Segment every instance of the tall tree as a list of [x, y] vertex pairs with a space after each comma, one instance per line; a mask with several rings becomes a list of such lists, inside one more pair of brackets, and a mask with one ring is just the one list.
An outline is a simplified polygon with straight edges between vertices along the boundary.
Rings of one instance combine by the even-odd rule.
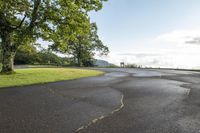
[[75, 61], [78, 65], [79, 66], [83, 66], [81, 65], [87, 66], [91, 64], [92, 66], [92, 61], [95, 54], [106, 55], [109, 53], [109, 50], [107, 46], [103, 44], [99, 37], [97, 33], [97, 27], [95, 23], [91, 23], [90, 30], [91, 31], [87, 34], [83, 36], [78, 36], [78, 41], [72, 42], [68, 45], [68, 54], [72, 55]]
[[13, 63], [15, 54], [19, 46], [35, 42], [38, 38], [42, 38], [47, 41], [53, 42], [54, 47], [58, 47], [63, 51], [65, 50], [66, 46], [69, 42], [78, 40], [77, 37], [86, 34], [90, 31], [90, 24], [88, 16], [88, 12], [92, 10], [99, 11], [102, 7], [103, 2], [108, 0], [0, 0], [0, 33], [2, 52], [3, 59], [2, 60], [3, 67], [1, 72], [5, 73], [9, 73], [13, 71]]

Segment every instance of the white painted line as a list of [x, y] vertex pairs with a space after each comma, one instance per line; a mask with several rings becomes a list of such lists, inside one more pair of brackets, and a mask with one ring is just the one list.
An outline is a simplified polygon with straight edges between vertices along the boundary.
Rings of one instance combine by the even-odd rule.
[[124, 96], [123, 94], [121, 99], [120, 103], [121, 101], [121, 106], [118, 108], [112, 111], [111, 114], [115, 114], [114, 113], [119, 111], [124, 107], [123, 98], [124, 100]]
[[121, 110], [124, 106], [123, 99], [124, 99], [124, 95], [122, 95], [120, 102], [121, 102], [121, 106], [118, 108], [114, 110], [109, 114], [107, 116], [103, 116], [103, 115], [95, 119], [94, 119], [86, 125], [82, 126], [76, 130], [74, 131], [77, 132], [78, 132], [82, 130], [87, 128], [93, 124], [94, 124], [98, 121], [104, 119], [105, 117], [109, 117], [108, 116], [113, 114]]
[[187, 96], [191, 95], [190, 94], [191, 89], [188, 89], [187, 87], [186, 92]]

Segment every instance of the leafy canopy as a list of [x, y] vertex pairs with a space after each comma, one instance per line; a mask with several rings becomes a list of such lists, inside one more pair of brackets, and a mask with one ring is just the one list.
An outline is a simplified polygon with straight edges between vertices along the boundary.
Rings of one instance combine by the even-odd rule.
[[42, 38], [47, 41], [53, 42], [54, 46], [59, 47], [62, 51], [66, 50], [66, 44], [72, 41], [74, 42], [78, 41], [77, 37], [82, 36], [90, 32], [90, 24], [88, 14], [89, 11], [93, 10], [97, 11], [102, 8], [103, 1], [108, 1], [106, 0], [0, 0], [0, 38], [5, 34], [9, 34], [12, 39], [12, 45], [20, 45], [35, 42], [38, 38]]
[[91, 23], [90, 30], [90, 32], [84, 36], [78, 36], [78, 41], [76, 42], [71, 42], [68, 46], [67, 54], [68, 52], [68, 54], [73, 56], [77, 61], [80, 67], [83, 63], [84, 66], [84, 64], [92, 61], [95, 54], [98, 53], [100, 55], [107, 55], [109, 52], [109, 50], [107, 46], [103, 44], [103, 43], [99, 38], [98, 34], [97, 33], [97, 27], [95, 23]]

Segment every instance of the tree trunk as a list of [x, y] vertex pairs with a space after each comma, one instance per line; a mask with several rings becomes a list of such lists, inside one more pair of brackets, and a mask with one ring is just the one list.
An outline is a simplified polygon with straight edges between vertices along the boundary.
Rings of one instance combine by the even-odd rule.
[[3, 64], [2, 68], [1, 73], [13, 73], [14, 71], [14, 58], [17, 48], [16, 50], [16, 46], [12, 45], [10, 35], [8, 34], [4, 34], [2, 37], [1, 35], [2, 39], [2, 66]]
[[81, 55], [82, 57], [81, 52], [81, 45], [79, 43], [77, 50], [77, 62], [78, 60], [77, 64], [78, 62], [78, 67], [81, 67], [82, 65], [82, 59]]
[[81, 60], [79, 56], [77, 57], [78, 67], [81, 67]]

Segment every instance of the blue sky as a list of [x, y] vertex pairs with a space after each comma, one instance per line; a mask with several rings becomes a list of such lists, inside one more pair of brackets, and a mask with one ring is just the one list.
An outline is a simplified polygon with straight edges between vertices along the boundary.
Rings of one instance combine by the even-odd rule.
[[173, 67], [192, 68], [200, 66], [200, 63], [190, 61], [186, 63], [183, 61], [187, 58], [188, 60], [195, 59], [200, 60], [200, 45], [193, 43], [194, 44], [185, 43], [186, 41], [190, 41], [194, 38], [200, 37], [200, 0], [110, 0], [104, 4], [104, 8], [98, 12], [93, 12], [90, 14], [91, 20], [96, 22], [98, 26], [99, 30], [99, 35], [103, 42], [109, 46], [111, 52], [108, 57], [101, 57], [101, 59], [104, 59], [116, 64], [122, 61], [126, 63], [136, 63], [144, 66], [163, 67]]

